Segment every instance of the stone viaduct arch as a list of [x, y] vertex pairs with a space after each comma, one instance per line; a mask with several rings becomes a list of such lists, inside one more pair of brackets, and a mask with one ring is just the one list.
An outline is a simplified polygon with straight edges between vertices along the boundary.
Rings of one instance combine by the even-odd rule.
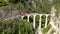
[[[32, 16], [33, 16], [33, 25], [34, 29], [36, 26], [35, 27], [36, 22], [34, 21], [37, 19], [35, 19], [38, 14], [39, 18], [39, 23], [38, 30], [38, 34], [42, 34], [41, 29], [41, 22], [42, 18], [40, 17], [45, 16], [46, 16], [45, 23], [45, 29], [47, 26], [48, 20], [47, 20], [49, 15], [50, 16], [51, 16], [49, 24], [50, 23], [52, 27], [51, 29], [54, 28], [54, 29], [58, 31], [55, 32], [58, 32], [59, 29], [56, 27], [56, 24], [55, 26], [53, 22], [52, 24], [53, 20], [54, 16], [53, 18], [54, 14], [43, 14], [33, 13], [31, 14], [25, 14], [21, 15], [22, 21], [24, 17], [27, 16], [27, 20], [29, 23], [29, 17]], [[48, 30], [48, 32], [49, 32], [49, 31]], [[47, 32], [47, 34], [48, 34], [48, 33]]]
[[33, 16], [33, 26], [35, 29], [35, 22], [36, 24], [35, 20], [37, 19], [35, 19], [38, 14], [39, 18], [39, 27], [38, 25], [39, 32], [40, 34], [41, 26], [41, 22], [42, 18], [40, 17], [45, 16], [46, 16], [45, 23], [45, 29], [47, 26], [48, 21], [47, 23], [48, 19], [47, 21], [49, 15], [50, 17], [50, 14], [42, 14], [35, 13], [31, 14], [23, 14], [21, 15], [22, 21], [24, 17], [27, 16], [27, 20], [29, 23], [29, 17], [32, 16]]

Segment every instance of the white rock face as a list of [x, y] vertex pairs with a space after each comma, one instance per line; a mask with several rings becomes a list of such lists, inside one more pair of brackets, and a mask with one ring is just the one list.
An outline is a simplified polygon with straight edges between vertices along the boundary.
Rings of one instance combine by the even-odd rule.
[[[60, 23], [59, 25], [60, 21], [59, 23], [60, 19], [59, 21], [60, 18], [56, 16], [56, 10], [54, 6], [51, 8], [51, 18], [50, 23], [53, 29], [51, 31], [54, 29], [55, 33], [54, 31], [54, 34], [58, 34], [59, 33], [60, 34], [59, 32], [60, 28], [59, 30], [60, 25], [59, 27]], [[50, 34], [51, 34], [51, 33], [50, 32]]]

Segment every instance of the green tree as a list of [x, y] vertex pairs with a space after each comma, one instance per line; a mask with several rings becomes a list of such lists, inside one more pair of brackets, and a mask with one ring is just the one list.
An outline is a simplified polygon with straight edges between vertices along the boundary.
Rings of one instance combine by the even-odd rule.
[[31, 23], [30, 23], [25, 20], [22, 21], [22, 20], [15, 19], [13, 20], [1, 21], [3, 22], [0, 21], [1, 22], [0, 25], [0, 34], [4, 34], [2, 33], [7, 34], [35, 34], [35, 31]]
[[9, 2], [9, 0], [0, 0], [0, 6], [7, 5]]

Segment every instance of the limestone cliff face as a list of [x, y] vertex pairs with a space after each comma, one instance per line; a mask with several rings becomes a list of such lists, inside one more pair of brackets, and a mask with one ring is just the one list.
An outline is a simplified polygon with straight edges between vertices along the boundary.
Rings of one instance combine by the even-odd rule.
[[51, 9], [51, 18], [50, 23], [52, 27], [50, 29], [47, 33], [47, 34], [51, 34], [52, 31], [55, 31], [52, 33], [56, 34], [60, 34], [60, 30], [59, 32], [60, 28], [60, 16], [59, 15], [60, 13], [58, 13], [56, 8], [54, 7], [56, 6], [52, 6]]

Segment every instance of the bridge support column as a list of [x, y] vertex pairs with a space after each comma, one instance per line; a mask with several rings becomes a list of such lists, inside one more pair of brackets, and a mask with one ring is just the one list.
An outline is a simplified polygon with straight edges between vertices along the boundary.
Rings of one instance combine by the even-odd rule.
[[41, 29], [41, 19], [42, 15], [40, 14], [39, 13], [40, 18], [39, 22], [39, 26], [38, 31], [39, 29], [38, 34], [42, 34]]
[[30, 15], [27, 16], [27, 20], [29, 23], [29, 19]]
[[36, 24], [35, 19], [36, 15], [33, 15], [33, 26], [35, 29], [35, 22]]
[[47, 25], [48, 20], [47, 19], [49, 15], [48, 14], [44, 15], [46, 16], [45, 27], [46, 29]]
[[21, 16], [21, 17], [23, 21], [24, 16]]

